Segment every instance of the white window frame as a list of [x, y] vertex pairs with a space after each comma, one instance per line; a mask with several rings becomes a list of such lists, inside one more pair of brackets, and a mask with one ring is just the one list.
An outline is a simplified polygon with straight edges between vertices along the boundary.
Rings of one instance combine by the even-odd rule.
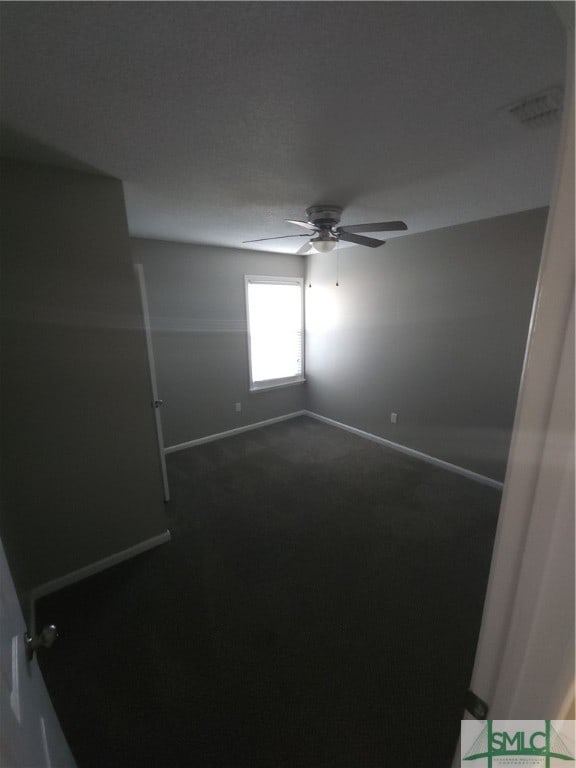
[[[244, 275], [245, 287], [245, 300], [247, 323], [247, 338], [249, 373], [249, 390], [253, 392], [274, 389], [301, 383], [305, 381], [305, 341], [304, 308], [304, 291], [303, 278], [295, 277], [281, 277], [254, 275]], [[301, 368], [301, 374], [296, 376], [266, 380], [254, 382], [252, 370], [252, 360], [250, 330], [250, 312], [248, 291], [250, 283], [281, 285], [296, 285], [300, 286], [301, 306], [301, 327], [302, 331], [301, 344], [302, 363]]]

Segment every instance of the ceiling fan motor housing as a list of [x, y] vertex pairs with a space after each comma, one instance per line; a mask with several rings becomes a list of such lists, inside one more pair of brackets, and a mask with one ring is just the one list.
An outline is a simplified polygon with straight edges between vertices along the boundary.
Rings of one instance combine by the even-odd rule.
[[337, 225], [340, 221], [342, 212], [342, 208], [334, 205], [322, 205], [318, 206], [312, 206], [306, 209], [307, 219], [309, 223], [321, 229], [329, 229]]
[[[247, 243], [294, 237], [310, 237], [309, 241], [296, 252], [300, 254], [307, 253], [311, 246], [319, 252], [326, 252], [332, 250], [340, 240], [360, 245], [374, 248], [384, 245], [386, 241], [361, 234], [367, 232], [396, 231], [407, 230], [407, 225], [401, 221], [395, 221], [377, 222], [344, 226], [338, 226], [342, 212], [342, 207], [335, 205], [323, 204], [306, 208], [307, 221], [289, 219], [285, 221], [308, 230], [307, 235], [283, 235], [276, 237], [245, 241]], [[311, 235], [310, 230], [316, 234]]]

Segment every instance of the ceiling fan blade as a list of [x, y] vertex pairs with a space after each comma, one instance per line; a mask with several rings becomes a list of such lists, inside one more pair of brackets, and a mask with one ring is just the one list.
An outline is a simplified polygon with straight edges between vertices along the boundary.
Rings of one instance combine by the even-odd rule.
[[380, 240], [346, 232], [339, 232], [339, 239], [357, 244], [374, 248], [384, 244], [385, 241]]
[[307, 253], [311, 250], [312, 244], [308, 241], [299, 249], [296, 252], [297, 255], [302, 255]]
[[407, 225], [401, 221], [391, 221], [387, 222], [360, 224], [347, 226], [337, 227], [337, 232], [345, 232], [349, 233], [366, 232], [393, 231], [407, 230]]
[[308, 222], [301, 221], [295, 220], [285, 220], [286, 222], [294, 224], [305, 228], [314, 231], [319, 231], [317, 227], [313, 224], [311, 224]]
[[260, 242], [270, 240], [289, 238], [296, 237], [309, 237], [309, 235], [303, 234], [297, 234], [295, 235], [290, 235], [274, 237], [256, 239], [254, 240], [242, 241], [243, 244], [247, 243]]

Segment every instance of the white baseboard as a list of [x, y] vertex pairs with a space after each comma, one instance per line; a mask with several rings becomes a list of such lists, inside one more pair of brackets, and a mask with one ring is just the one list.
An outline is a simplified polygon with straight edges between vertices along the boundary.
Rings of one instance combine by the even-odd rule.
[[304, 415], [321, 421], [410, 456], [463, 476], [475, 481], [501, 490], [503, 486], [502, 482], [416, 450], [324, 416], [307, 410], [301, 410], [277, 417], [236, 428], [223, 432], [210, 435], [183, 443], [166, 447], [163, 451], [167, 454], [221, 439], [283, 421]]
[[219, 433], [212, 434], [204, 437], [171, 446], [165, 447], [163, 451], [167, 454], [183, 450], [206, 443], [218, 440], [280, 422], [304, 415], [308, 415], [307, 411], [302, 410], [298, 411], [236, 428]]
[[305, 415], [339, 428], [397, 451], [410, 456], [435, 465], [452, 472], [459, 474], [477, 482], [499, 489], [503, 489], [503, 483], [494, 479], [453, 464], [370, 433], [309, 411], [304, 411]]
[[32, 637], [35, 633], [35, 601], [41, 598], [105, 570], [113, 566], [136, 556], [171, 540], [171, 532], [167, 530], [160, 534], [94, 562], [88, 565], [31, 589], [28, 595], [30, 610], [29, 633]]

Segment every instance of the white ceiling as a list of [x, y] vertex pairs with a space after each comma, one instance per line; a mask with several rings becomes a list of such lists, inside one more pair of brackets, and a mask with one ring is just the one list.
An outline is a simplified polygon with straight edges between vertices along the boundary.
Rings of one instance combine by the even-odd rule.
[[[535, 130], [514, 123], [502, 108], [564, 81], [563, 29], [551, 4], [544, 2], [88, 2], [31, 3], [3, 2], [1, 8], [2, 154], [95, 170], [124, 180], [130, 233], [139, 236], [236, 247], [245, 239], [302, 232], [282, 220], [303, 217], [306, 206], [325, 202], [344, 206], [343, 224], [388, 219], [405, 219], [411, 233], [544, 205], [549, 202], [558, 124]], [[267, 250], [294, 252], [303, 242], [299, 238], [264, 243]]]

